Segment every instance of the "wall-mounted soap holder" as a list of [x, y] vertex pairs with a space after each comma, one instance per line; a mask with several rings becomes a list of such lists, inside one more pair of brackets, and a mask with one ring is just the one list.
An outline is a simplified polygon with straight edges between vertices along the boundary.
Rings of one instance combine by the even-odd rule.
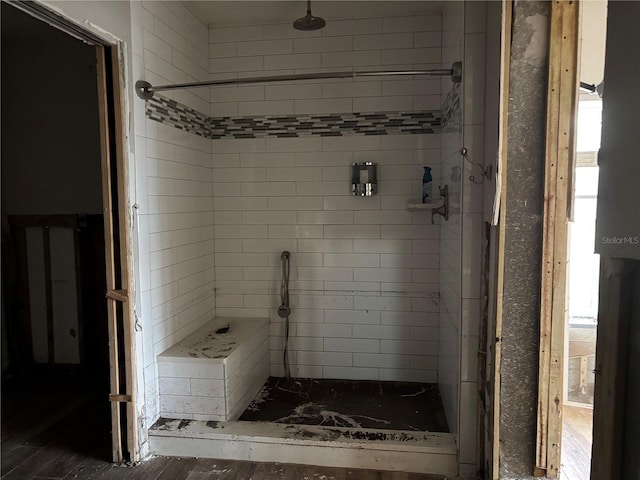
[[445, 187], [439, 186], [440, 198], [432, 202], [426, 203], [419, 203], [412, 201], [408, 201], [406, 204], [406, 209], [410, 211], [431, 211], [431, 223], [434, 224], [434, 215], [441, 215], [445, 221], [449, 219], [449, 190], [448, 185], [443, 186]]
[[359, 163], [353, 163], [351, 171], [352, 195], [357, 196], [369, 196], [376, 195], [377, 191], [377, 164], [374, 162], [363, 162]]

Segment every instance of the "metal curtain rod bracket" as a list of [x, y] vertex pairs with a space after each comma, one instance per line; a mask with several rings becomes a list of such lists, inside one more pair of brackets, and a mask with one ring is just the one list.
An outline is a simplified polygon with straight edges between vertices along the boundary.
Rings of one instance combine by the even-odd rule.
[[209, 86], [250, 84], [283, 81], [323, 79], [344, 78], [352, 78], [364, 76], [384, 76], [407, 75], [451, 76], [452, 82], [456, 83], [460, 83], [462, 79], [462, 62], [453, 62], [451, 69], [410, 70], [388, 71], [351, 71], [320, 73], [285, 75], [269, 76], [195, 82], [167, 85], [153, 86], [148, 82], [141, 80], [137, 81], [135, 85], [135, 89], [138, 96], [144, 100], [148, 100], [152, 98], [154, 93], [160, 91], [204, 87]]
[[585, 82], [580, 81], [579, 87], [587, 92], [592, 94], [597, 92], [597, 86], [594, 84], [589, 84]]

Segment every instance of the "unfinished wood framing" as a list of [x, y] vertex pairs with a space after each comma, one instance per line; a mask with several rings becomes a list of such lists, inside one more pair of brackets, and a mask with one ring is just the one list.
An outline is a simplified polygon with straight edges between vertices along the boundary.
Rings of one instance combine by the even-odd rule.
[[488, 429], [489, 447], [485, 453], [486, 461], [490, 471], [486, 472], [488, 478], [495, 480], [499, 479], [500, 441], [500, 368], [504, 283], [506, 220], [507, 158], [508, 136], [508, 116], [511, 28], [513, 9], [513, 0], [503, 0], [502, 5], [500, 95], [498, 172], [497, 187], [499, 194], [499, 205], [493, 212], [499, 214], [496, 277], [496, 299], [494, 335], [487, 348], [493, 347], [493, 363], [492, 382], [487, 382], [487, 390], [485, 394], [488, 398], [487, 405], [489, 405], [488, 418]]
[[[103, 46], [96, 47], [98, 64], [98, 87], [100, 122], [101, 160], [107, 282], [106, 296], [108, 309], [110, 372], [112, 423], [113, 460], [118, 463], [126, 459], [123, 449], [125, 438], [129, 461], [137, 461], [139, 457], [137, 434], [136, 391], [134, 364], [134, 308], [129, 296], [131, 288], [129, 225], [127, 194], [126, 143], [124, 105], [122, 95], [124, 82], [123, 78], [121, 45], [110, 47], [110, 55]], [[124, 439], [121, 429], [122, 408], [125, 408], [126, 434]], [[109, 106], [113, 106], [113, 117], [110, 116]], [[109, 71], [108, 61], [112, 77], [107, 78]], [[122, 350], [124, 358], [119, 357]]]
[[[98, 88], [102, 182], [103, 211], [105, 239], [106, 279], [107, 291], [116, 289], [115, 253], [113, 240], [114, 230], [111, 191], [111, 158], [109, 132], [106, 61], [104, 47], [96, 46], [97, 62], [97, 74]], [[119, 361], [117, 335], [117, 315], [116, 300], [110, 299], [107, 304], [109, 346], [110, 382], [111, 395], [119, 394], [120, 390]], [[120, 403], [112, 400], [111, 408], [112, 458], [113, 462], [123, 462], [121, 429], [120, 424]]]
[[551, 13], [548, 90], [547, 92], [547, 119], [543, 229], [543, 241], [541, 287], [539, 377], [538, 393], [538, 410], [535, 476], [557, 477], [561, 455], [563, 391], [564, 333], [567, 311], [568, 226], [575, 152], [575, 126], [577, 110], [579, 5], [575, 1], [556, 1], [552, 3]]
[[[124, 89], [124, 82], [123, 67], [124, 63], [123, 46], [119, 44], [111, 48], [111, 54], [115, 132], [116, 161], [119, 228], [121, 279], [121, 288], [120, 293], [127, 297], [132, 290], [130, 281], [133, 276], [129, 232], [130, 220], [127, 196], [128, 174], [126, 159], [126, 118], [123, 95]], [[137, 461], [139, 457], [136, 402], [136, 384], [134, 363], [135, 355], [134, 337], [135, 333], [135, 314], [133, 301], [124, 301], [123, 308], [124, 350], [125, 354], [124, 363], [127, 398], [126, 402], [127, 440], [130, 461]]]

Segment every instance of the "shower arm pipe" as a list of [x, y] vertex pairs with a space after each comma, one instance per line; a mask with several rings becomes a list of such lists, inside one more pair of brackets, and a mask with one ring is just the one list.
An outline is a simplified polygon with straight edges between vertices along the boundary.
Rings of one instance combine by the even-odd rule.
[[370, 76], [391, 76], [414, 75], [445, 76], [451, 76], [452, 82], [459, 83], [462, 78], [462, 62], [454, 62], [451, 69], [405, 70], [351, 71], [282, 75], [206, 81], [200, 82], [192, 82], [168, 85], [153, 86], [148, 82], [140, 80], [136, 82], [135, 87], [136, 92], [140, 98], [147, 100], [152, 98], [154, 93], [162, 91], [203, 87], [212, 86], [235, 85], [263, 83], [285, 81], [365, 77]]

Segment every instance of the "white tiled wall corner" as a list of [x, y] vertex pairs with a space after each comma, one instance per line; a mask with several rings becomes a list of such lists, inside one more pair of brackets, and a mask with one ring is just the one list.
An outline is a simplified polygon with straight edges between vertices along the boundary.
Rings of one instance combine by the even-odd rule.
[[476, 459], [476, 435], [477, 425], [476, 421], [477, 413], [477, 383], [464, 381], [460, 383], [460, 420], [459, 443], [459, 458], [461, 463], [475, 463]]
[[[449, 185], [450, 203], [450, 215], [448, 221], [441, 221], [440, 242], [440, 277], [439, 282], [441, 297], [439, 315], [439, 328], [438, 383], [450, 431], [455, 433], [459, 432], [460, 333], [460, 301], [462, 274], [461, 241], [461, 207], [462, 189], [461, 174], [462, 160], [458, 152], [463, 143], [463, 135], [461, 131], [449, 131], [441, 136], [441, 148], [442, 159], [440, 171], [440, 183]], [[443, 53], [442, 66], [447, 69], [453, 62], [462, 60], [464, 18], [463, 3], [453, 2], [445, 5], [443, 13], [443, 27], [442, 44]], [[451, 84], [443, 78], [442, 83], [443, 87], [442, 96], [443, 102]], [[463, 70], [467, 75], [467, 64]]]
[[[135, 157], [135, 186], [140, 278], [140, 307], [136, 312], [142, 328], [145, 388], [145, 423], [150, 426], [159, 414], [157, 365], [155, 355], [197, 328], [214, 314], [215, 304], [213, 271], [213, 214], [210, 142], [198, 137], [144, 118], [144, 101], [134, 97]], [[208, 48], [208, 28], [181, 2], [131, 2], [134, 77], [156, 83], [204, 80], [208, 78], [209, 59]], [[209, 91], [200, 89], [180, 92], [167, 92], [166, 95], [200, 111], [209, 112]]]
[[[484, 228], [482, 209], [484, 202], [485, 185], [472, 182], [468, 176], [474, 175], [476, 182], [491, 183], [491, 179], [483, 178], [479, 167], [464, 166], [461, 226], [462, 230], [461, 261], [462, 272], [460, 292], [462, 300], [460, 339], [460, 376], [459, 425], [460, 463], [470, 470], [476, 459], [476, 422], [478, 397], [477, 392], [477, 363], [482, 273], [481, 269], [484, 244], [483, 234]], [[469, 153], [470, 160], [482, 165], [490, 164], [493, 160], [485, 161], [485, 83], [487, 6], [487, 2], [470, 2], [465, 5], [465, 77], [463, 81], [463, 109], [464, 141]]]

